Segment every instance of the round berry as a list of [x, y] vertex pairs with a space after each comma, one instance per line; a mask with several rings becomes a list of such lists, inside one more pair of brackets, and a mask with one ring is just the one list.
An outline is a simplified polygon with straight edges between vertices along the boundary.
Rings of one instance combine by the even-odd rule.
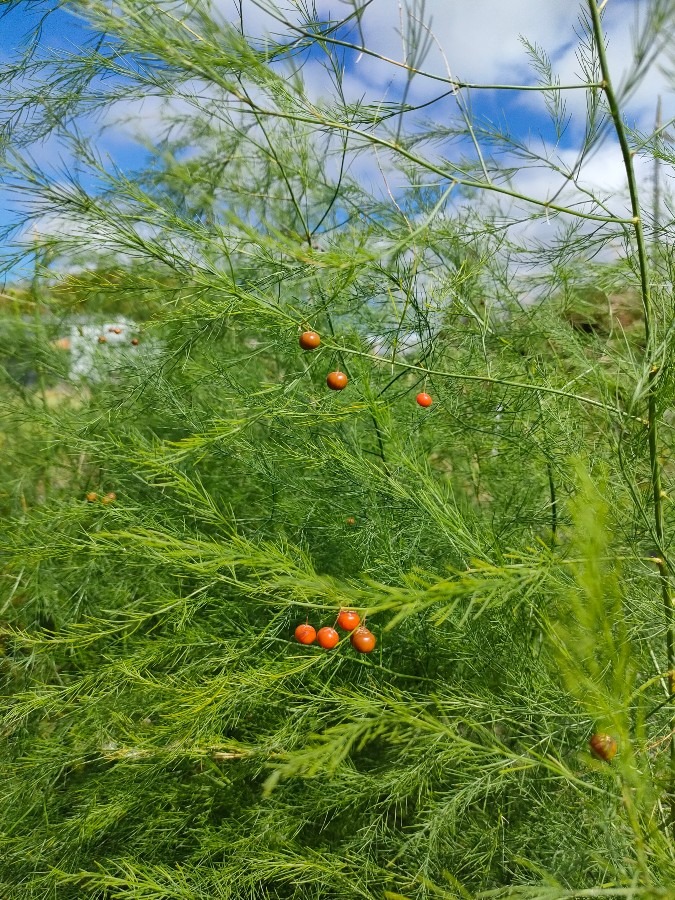
[[98, 343], [102, 344], [107, 343], [107, 339], [104, 335], [100, 335], [98, 338]]
[[355, 518], [350, 516], [346, 518], [346, 524], [352, 526], [356, 524], [356, 522]]
[[421, 392], [416, 396], [416, 400], [417, 404], [421, 406], [426, 408], [432, 405], [433, 401], [432, 397], [426, 392]]
[[86, 495], [86, 500], [91, 503], [91, 502], [95, 502], [98, 498], [98, 494], [97, 493], [92, 491], [93, 492], [88, 492]]
[[610, 735], [602, 733], [595, 733], [590, 740], [590, 748], [593, 755], [605, 761], [610, 761], [616, 754], [618, 749], [618, 745], [615, 739]]
[[350, 640], [352, 645], [358, 652], [365, 653], [370, 653], [376, 647], [376, 637], [367, 627], [361, 626], [356, 629], [352, 634]]
[[337, 623], [339, 627], [346, 631], [352, 631], [360, 625], [360, 617], [356, 611], [347, 609], [341, 609], [337, 619]]
[[117, 495], [113, 492], [108, 492], [105, 496], [101, 498], [101, 502], [106, 505], [113, 502], [117, 499]]
[[326, 381], [329, 388], [336, 391], [342, 390], [348, 385], [348, 379], [346, 375], [339, 371], [335, 371], [328, 374]]
[[297, 626], [294, 633], [296, 638], [301, 644], [308, 645], [313, 643], [317, 637], [317, 633], [314, 627], [306, 623]]
[[139, 342], [139, 339], [134, 337], [134, 338], [131, 339], [131, 344], [134, 346], [138, 346]]
[[317, 640], [320, 646], [325, 649], [332, 649], [339, 643], [339, 634], [334, 628], [325, 626], [320, 629], [317, 634]]
[[321, 342], [319, 334], [313, 331], [304, 331], [299, 338], [299, 344], [302, 349], [307, 350], [313, 350], [319, 347]]

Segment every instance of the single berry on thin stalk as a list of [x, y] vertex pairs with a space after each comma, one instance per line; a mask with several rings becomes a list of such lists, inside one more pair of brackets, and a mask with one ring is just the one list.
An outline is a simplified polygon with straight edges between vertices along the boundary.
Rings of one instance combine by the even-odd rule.
[[312, 626], [307, 623], [304, 623], [297, 626], [294, 633], [296, 638], [301, 644], [308, 645], [313, 643], [317, 637], [317, 633], [313, 626]]
[[339, 371], [335, 371], [328, 374], [326, 381], [329, 388], [336, 391], [342, 390], [348, 385], [348, 379], [346, 375]]
[[313, 331], [304, 331], [299, 338], [299, 344], [302, 349], [307, 350], [313, 350], [319, 347], [321, 342], [319, 334]]
[[432, 405], [433, 399], [427, 392], [422, 392], [417, 395], [416, 400], [417, 404], [421, 406], [426, 408]]
[[354, 631], [351, 636], [350, 641], [352, 645], [358, 652], [365, 653], [370, 653], [376, 647], [376, 637], [367, 627], [361, 626]]
[[339, 643], [339, 634], [334, 628], [326, 626], [319, 629], [317, 636], [317, 641], [322, 648], [327, 649], [332, 649]]
[[347, 631], [352, 631], [360, 625], [360, 617], [356, 611], [348, 609], [341, 609], [337, 618], [337, 623], [340, 628]]

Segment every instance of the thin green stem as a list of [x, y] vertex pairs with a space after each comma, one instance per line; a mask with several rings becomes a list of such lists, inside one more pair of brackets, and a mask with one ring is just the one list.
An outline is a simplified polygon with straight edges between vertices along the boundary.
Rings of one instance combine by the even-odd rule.
[[399, 68], [403, 69], [411, 75], [416, 75], [450, 85], [457, 89], [532, 91], [544, 92], [554, 90], [559, 91], [600, 88], [602, 84], [588, 83], [578, 83], [567, 85], [552, 84], [542, 85], [494, 84], [472, 83], [438, 75], [394, 59], [362, 45], [332, 37], [324, 32], [311, 32], [306, 30], [275, 12], [265, 8], [267, 13], [290, 29], [294, 31], [299, 35], [315, 43], [329, 44], [351, 50], [361, 54], [374, 57], [380, 61]]
[[383, 147], [435, 174], [444, 178], [459, 186], [492, 192], [531, 204], [553, 212], [561, 213], [585, 220], [624, 225], [636, 225], [635, 219], [609, 216], [583, 212], [526, 195], [495, 184], [458, 177], [445, 169], [411, 152], [401, 145], [373, 133], [364, 131], [346, 123], [326, 118], [315, 107], [312, 111], [313, 115], [305, 115], [261, 107], [249, 98], [233, 89], [233, 85], [222, 83], [224, 87], [255, 114], [313, 125], [333, 131], [341, 131], [362, 138], [368, 143]]
[[[654, 523], [659, 555], [662, 561], [659, 566], [659, 580], [664, 613], [666, 636], [666, 652], [670, 693], [675, 693], [675, 662], [673, 616], [673, 609], [669, 579], [669, 566], [664, 550], [664, 525], [657, 411], [659, 366], [655, 363], [655, 348], [653, 324], [653, 306], [650, 289], [648, 256], [640, 208], [639, 195], [632, 156], [618, 102], [612, 83], [606, 54], [600, 10], [594, 0], [589, 0], [589, 9], [603, 82], [603, 87], [620, 146], [628, 183], [636, 244], [644, 313], [645, 349], [646, 363], [649, 368], [649, 378], [647, 399], [648, 411], [648, 442], [653, 504]], [[670, 758], [670, 774], [669, 795], [671, 826], [675, 838], [675, 716], [671, 716], [669, 750]]]
[[340, 352], [367, 358], [382, 364], [396, 366], [430, 375], [458, 380], [479, 382], [502, 385], [508, 387], [555, 395], [580, 402], [595, 407], [622, 417], [637, 418], [629, 416], [617, 407], [610, 406], [601, 401], [548, 386], [523, 383], [507, 379], [497, 378], [487, 375], [472, 375], [464, 373], [432, 369], [410, 363], [403, 362], [353, 349], [341, 347]]

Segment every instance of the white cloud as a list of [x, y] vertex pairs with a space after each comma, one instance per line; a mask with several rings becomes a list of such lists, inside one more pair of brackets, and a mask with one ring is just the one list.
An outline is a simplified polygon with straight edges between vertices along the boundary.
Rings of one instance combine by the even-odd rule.
[[[546, 47], [559, 46], [561, 41], [573, 38], [573, 29], [580, 7], [568, 0], [472, 0], [468, 2], [445, 0], [427, 0], [425, 7], [425, 20], [436, 40], [423, 67], [438, 74], [445, 73], [445, 56], [453, 75], [467, 81], [482, 82], [506, 81], [513, 84], [526, 73], [527, 63], [519, 36], [524, 35]], [[385, 55], [402, 61], [403, 52], [398, 5], [394, 0], [374, 0], [363, 18], [366, 45]]]

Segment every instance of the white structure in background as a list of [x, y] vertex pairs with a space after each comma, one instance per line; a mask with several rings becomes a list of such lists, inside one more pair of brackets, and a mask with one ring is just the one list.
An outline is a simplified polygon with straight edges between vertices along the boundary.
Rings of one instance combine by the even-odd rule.
[[71, 325], [67, 348], [70, 352], [70, 377], [74, 379], [84, 379], [90, 381], [96, 381], [139, 352], [137, 324], [131, 320], [122, 317], [100, 324], [93, 323], [89, 320], [82, 320]]

